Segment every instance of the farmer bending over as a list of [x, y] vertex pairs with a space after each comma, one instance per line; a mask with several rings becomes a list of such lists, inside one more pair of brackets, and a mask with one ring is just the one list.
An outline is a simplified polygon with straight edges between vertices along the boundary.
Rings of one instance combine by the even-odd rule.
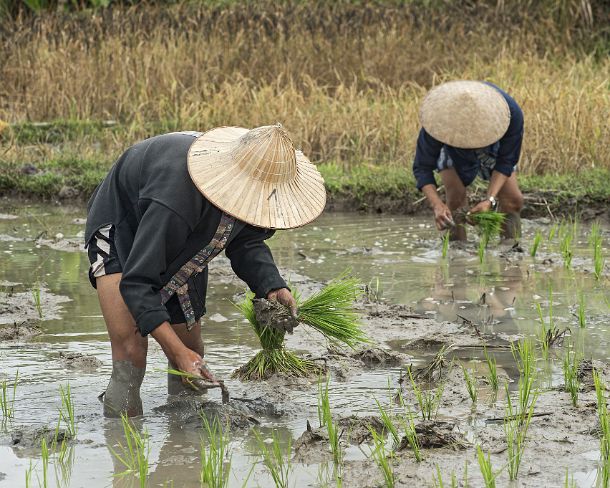
[[[324, 182], [318, 171], [300, 151], [296, 151], [286, 131], [279, 125], [248, 129], [235, 127], [217, 128], [205, 133], [179, 132], [157, 136], [134, 145], [121, 156], [95, 191], [89, 203], [85, 238], [91, 265], [89, 272], [91, 283], [96, 288], [111, 343], [113, 370], [104, 398], [104, 415], [113, 417], [125, 411], [130, 416], [143, 414], [139, 391], [145, 372], [148, 334], [159, 343], [173, 368], [215, 381], [202, 359], [204, 348], [201, 336], [200, 318], [204, 315], [209, 262], [224, 249], [234, 271], [258, 296], [278, 301], [296, 313], [296, 303], [276, 267], [270, 250], [264, 241], [273, 235], [274, 230], [298, 227], [314, 220], [323, 210], [325, 203]], [[177, 393], [182, 387], [179, 377], [169, 376], [168, 393]]]
[[[502, 231], [503, 237], [507, 239], [519, 239], [521, 230], [520, 214], [523, 204], [523, 197], [518, 185], [515, 170], [519, 159], [523, 136], [523, 114], [515, 100], [494, 84], [475, 81], [453, 81], [437, 86], [426, 95], [420, 110], [420, 120], [423, 127], [418, 137], [413, 169], [418, 188], [423, 192], [433, 210], [437, 229], [442, 230], [450, 226], [450, 238], [454, 240], [466, 240], [463, 214], [454, 212], [468, 204], [466, 188], [474, 181], [477, 175], [488, 181], [487, 198], [470, 209], [471, 214], [496, 208], [498, 203], [501, 211], [507, 214]], [[442, 201], [436, 189], [435, 170], [439, 172], [446, 194], [446, 202]]]

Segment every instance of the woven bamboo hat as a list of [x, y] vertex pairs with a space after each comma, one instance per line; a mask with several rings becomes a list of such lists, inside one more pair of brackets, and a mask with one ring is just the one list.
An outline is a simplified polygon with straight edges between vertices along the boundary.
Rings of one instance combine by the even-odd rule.
[[205, 197], [218, 208], [244, 222], [263, 228], [284, 229], [300, 227], [316, 219], [325, 208], [326, 194], [323, 179], [316, 167], [301, 152], [296, 150], [287, 132], [280, 124], [260, 127], [250, 130], [239, 127], [224, 127], [213, 129], [203, 134], [191, 145], [187, 159], [188, 168], [192, 181]]
[[507, 102], [499, 91], [486, 83], [475, 81], [452, 81], [440, 85], [432, 89], [423, 100], [420, 110], [420, 121], [425, 130], [434, 138], [450, 146], [467, 149], [482, 148], [497, 142], [507, 131], [510, 121], [510, 110]]

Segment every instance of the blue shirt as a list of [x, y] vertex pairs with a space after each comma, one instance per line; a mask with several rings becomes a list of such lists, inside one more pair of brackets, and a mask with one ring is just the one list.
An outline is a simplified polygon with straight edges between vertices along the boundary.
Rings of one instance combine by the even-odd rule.
[[[456, 166], [471, 166], [477, 162], [476, 149], [461, 149], [446, 145], [434, 138], [422, 128], [419, 134], [413, 166], [413, 172], [415, 176], [417, 187], [420, 191], [423, 186], [430, 184], [436, 185], [434, 173], [441, 150], [444, 147]], [[507, 131], [497, 143], [489, 147], [489, 152], [493, 152], [496, 158], [495, 170], [507, 176], [511, 175], [519, 159], [523, 137], [524, 121], [521, 109], [515, 100], [500, 88], [492, 84], [487, 83], [502, 94], [507, 102], [510, 110], [510, 122]]]

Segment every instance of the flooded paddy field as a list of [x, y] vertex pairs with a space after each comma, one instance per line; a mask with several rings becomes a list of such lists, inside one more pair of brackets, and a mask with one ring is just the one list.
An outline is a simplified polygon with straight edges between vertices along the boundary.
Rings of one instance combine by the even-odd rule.
[[[223, 407], [218, 390], [203, 396], [167, 396], [166, 359], [154, 340], [150, 340], [148, 367], [142, 390], [145, 415], [133, 424], [149, 438], [147, 486], [200, 486], [201, 411], [227, 421], [231, 469], [228, 486], [275, 486], [262, 457], [257, 433], [267, 447], [274, 435], [290, 464], [288, 486], [338, 486], [392, 486], [419, 486], [451, 486], [452, 474], [460, 486], [485, 486], [477, 457], [477, 446], [488, 455], [498, 486], [563, 486], [567, 475], [570, 486], [603, 486], [597, 397], [591, 373], [594, 368], [606, 384], [610, 384], [610, 294], [608, 290], [608, 263], [596, 270], [590, 223], [562, 224], [544, 219], [525, 221], [521, 250], [494, 242], [480, 263], [474, 232], [466, 245], [451, 244], [444, 258], [440, 238], [429, 217], [382, 216], [329, 213], [307, 228], [278, 233], [270, 242], [278, 265], [293, 287], [307, 295], [348, 268], [366, 285], [366, 293], [358, 303], [371, 344], [360, 351], [331, 348], [318, 336], [301, 326], [287, 340], [287, 347], [324, 365], [329, 371], [328, 399], [340, 436], [340, 463], [334, 463], [327, 429], [319, 429], [318, 404], [320, 394], [317, 377], [305, 379], [273, 378], [264, 382], [243, 383], [229, 377], [258, 351], [261, 345], [233, 303], [245, 289], [223, 257], [212, 263], [203, 332], [207, 359], [217, 375], [226, 380], [233, 400]], [[7, 397], [12, 398], [12, 383], [19, 371], [12, 416], [3, 422], [0, 438], [0, 486], [25, 486], [28, 472], [31, 486], [44, 485], [45, 461], [41, 453], [42, 437], [52, 442], [61, 407], [60, 387], [69, 385], [74, 405], [76, 436], [68, 442], [66, 455], [50, 452], [46, 477], [48, 486], [139, 486], [139, 479], [126, 471], [115, 455], [126, 442], [120, 420], [103, 418], [98, 395], [105, 390], [111, 370], [110, 346], [96, 296], [87, 279], [88, 260], [80, 245], [85, 215], [83, 208], [10, 205], [4, 201], [0, 221], [0, 381], [7, 380]], [[515, 426], [507, 414], [505, 383], [517, 409], [524, 379], [523, 364], [532, 363], [532, 411], [517, 481], [509, 482], [507, 430]], [[576, 357], [577, 401], [564, 389], [564, 359]], [[609, 262], [609, 227], [600, 225], [601, 252]], [[410, 430], [409, 411], [421, 451], [421, 462], [405, 434]], [[498, 391], [494, 393], [486, 355], [497, 362]], [[417, 393], [430, 402], [430, 420], [423, 419]], [[514, 344], [531, 337], [532, 355]], [[393, 422], [397, 439], [381, 419], [383, 411]], [[476, 402], [469, 393], [465, 377], [472, 378]], [[535, 240], [540, 241], [535, 258], [529, 253]], [[375, 442], [370, 426], [380, 434]], [[406, 366], [412, 365], [412, 381]]]

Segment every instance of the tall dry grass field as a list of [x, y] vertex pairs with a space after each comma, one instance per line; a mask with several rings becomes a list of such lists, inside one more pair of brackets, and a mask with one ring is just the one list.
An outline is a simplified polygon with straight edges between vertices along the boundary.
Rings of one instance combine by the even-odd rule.
[[594, 166], [610, 168], [610, 62], [606, 11], [583, 1], [533, 2], [524, 0], [462, 3], [462, 7], [451, 7], [451, 2], [396, 2], [359, 5], [352, 2], [293, 1], [179, 3], [166, 8], [151, 4], [71, 13], [44, 13], [3, 20], [0, 32], [0, 118], [11, 123], [62, 120], [81, 121], [113, 119], [121, 124], [119, 130], [86, 132], [61, 144], [24, 144], [15, 138], [5, 137], [3, 155], [5, 161], [41, 161], [68, 154], [112, 160], [125, 146], [154, 133], [173, 130], [203, 130], [220, 125], [254, 126], [282, 121], [298, 143], [315, 161], [333, 161], [346, 165], [361, 163], [407, 165], [411, 160], [418, 129], [417, 108], [428, 87], [448, 79], [488, 79], [509, 91], [523, 107], [526, 119], [526, 136], [521, 170], [527, 173], [576, 171]]

